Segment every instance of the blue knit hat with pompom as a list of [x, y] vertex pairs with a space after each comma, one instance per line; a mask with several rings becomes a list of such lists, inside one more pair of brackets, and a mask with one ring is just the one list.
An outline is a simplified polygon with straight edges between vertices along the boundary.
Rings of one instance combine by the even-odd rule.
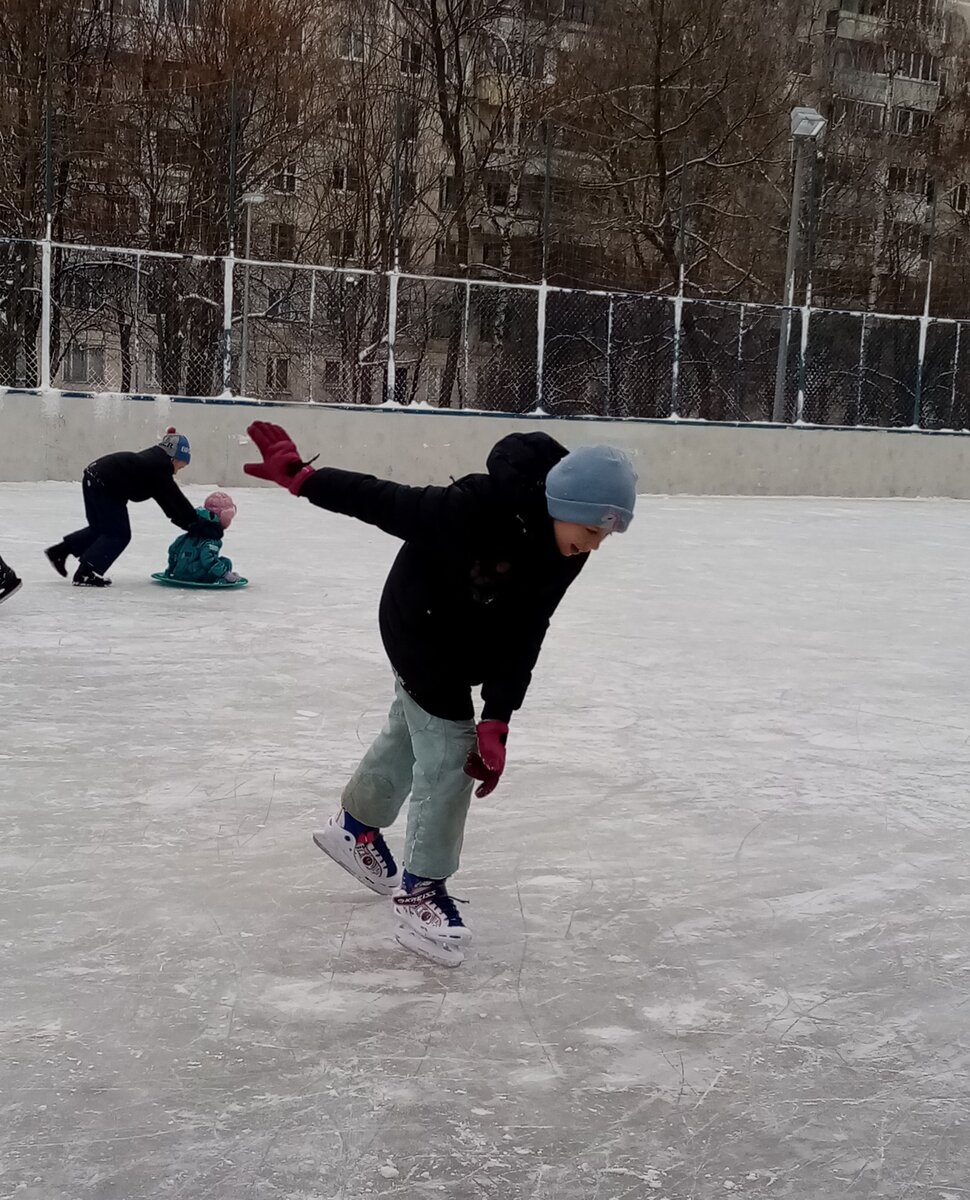
[[190, 446], [187, 437], [178, 433], [174, 427], [170, 427], [164, 436], [158, 444], [174, 461], [188, 464], [190, 460]]

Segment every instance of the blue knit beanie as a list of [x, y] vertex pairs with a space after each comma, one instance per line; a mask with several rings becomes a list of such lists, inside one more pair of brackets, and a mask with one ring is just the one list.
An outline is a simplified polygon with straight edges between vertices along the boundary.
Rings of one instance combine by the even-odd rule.
[[549, 515], [555, 520], [606, 528], [616, 532], [624, 532], [632, 521], [636, 495], [637, 476], [630, 460], [621, 450], [605, 445], [583, 446], [571, 452], [552, 468], [546, 479], [546, 496]]
[[174, 461], [188, 463], [190, 462], [190, 446], [187, 437], [178, 433], [171, 426], [158, 444]]

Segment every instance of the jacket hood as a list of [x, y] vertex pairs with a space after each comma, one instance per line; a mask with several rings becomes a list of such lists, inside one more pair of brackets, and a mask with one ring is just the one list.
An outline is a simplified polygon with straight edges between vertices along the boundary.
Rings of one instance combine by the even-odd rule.
[[536, 432], [511, 434], [499, 441], [490, 452], [486, 464], [488, 472], [503, 499], [514, 511], [523, 516], [539, 511], [546, 515], [545, 483], [549, 470], [568, 454], [568, 450], [546, 433]]
[[198, 507], [195, 511], [200, 525], [204, 526], [206, 530], [206, 535], [214, 540], [221, 541], [224, 535], [224, 531], [220, 519], [218, 515], [203, 507]]

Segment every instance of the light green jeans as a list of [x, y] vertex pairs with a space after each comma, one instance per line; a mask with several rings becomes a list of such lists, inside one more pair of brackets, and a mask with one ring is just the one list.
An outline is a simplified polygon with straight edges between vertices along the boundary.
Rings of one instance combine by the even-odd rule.
[[403, 866], [413, 874], [435, 879], [445, 879], [457, 871], [465, 826], [474, 781], [464, 773], [465, 761], [476, 743], [475, 721], [449, 721], [434, 717], [421, 708], [395, 680], [395, 697], [383, 728], [343, 791], [341, 806], [359, 821], [383, 829], [393, 823], [410, 793]]

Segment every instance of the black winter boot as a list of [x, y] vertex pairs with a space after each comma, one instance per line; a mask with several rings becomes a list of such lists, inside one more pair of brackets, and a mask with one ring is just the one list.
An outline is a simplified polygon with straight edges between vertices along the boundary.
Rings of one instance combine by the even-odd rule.
[[111, 586], [111, 580], [99, 574], [82, 561], [79, 565], [73, 577], [73, 585], [77, 587], [89, 587], [102, 588]]
[[45, 549], [45, 555], [53, 567], [63, 578], [67, 578], [66, 561], [68, 557], [68, 552], [63, 543], [63, 542]]
[[18, 590], [19, 590], [23, 583], [10, 566], [0, 559], [0, 603], [6, 600]]

